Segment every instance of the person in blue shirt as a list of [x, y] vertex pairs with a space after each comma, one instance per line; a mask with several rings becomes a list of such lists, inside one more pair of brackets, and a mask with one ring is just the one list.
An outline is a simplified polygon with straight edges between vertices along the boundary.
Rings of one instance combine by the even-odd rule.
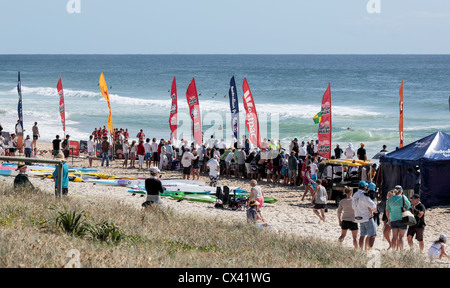
[[[67, 196], [68, 194], [69, 180], [69, 169], [68, 165], [65, 161], [65, 157], [63, 153], [61, 152], [60, 152], [56, 155], [55, 160], [60, 160], [63, 162], [62, 181], [62, 194], [63, 196]], [[57, 197], [60, 196], [58, 192], [58, 187], [59, 181], [58, 177], [59, 169], [59, 165], [57, 165], [55, 170], [52, 175], [52, 178], [56, 179], [55, 180], [55, 194]]]

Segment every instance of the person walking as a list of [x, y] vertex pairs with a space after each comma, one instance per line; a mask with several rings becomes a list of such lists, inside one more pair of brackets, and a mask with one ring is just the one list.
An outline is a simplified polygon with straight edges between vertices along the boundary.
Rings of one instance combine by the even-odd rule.
[[377, 207], [376, 203], [370, 199], [369, 195], [366, 192], [367, 187], [367, 183], [363, 181], [360, 181], [359, 186], [359, 190], [355, 194], [352, 199], [352, 207], [354, 211], [355, 215], [355, 222], [359, 223], [360, 229], [359, 248], [362, 249], [368, 250], [372, 248], [374, 244], [377, 233], [377, 229], [376, 224], [373, 218], [373, 212]]
[[261, 209], [264, 203], [264, 194], [261, 188], [262, 187], [257, 184], [257, 180], [253, 179], [250, 184], [251, 188], [249, 201], [256, 201], [259, 203], [258, 208], [258, 210]]
[[348, 230], [350, 230], [352, 234], [353, 242], [354, 249], [358, 249], [358, 242], [357, 238], [358, 234], [358, 225], [355, 221], [355, 216], [354, 211], [352, 205], [353, 189], [349, 187], [345, 186], [344, 191], [346, 198], [341, 200], [338, 205], [337, 216], [339, 224], [341, 228], [341, 235], [338, 240], [342, 244], [346, 236]]
[[[323, 222], [324, 224], [325, 222], [325, 211], [328, 197], [326, 189], [322, 184], [322, 181], [323, 180], [319, 179], [315, 182], [317, 186], [312, 195], [312, 199], [311, 203], [314, 205], [313, 210], [314, 214], [318, 216], [319, 218], [319, 224]], [[319, 215], [319, 211], [320, 209], [320, 213]]]
[[409, 226], [407, 233], [407, 238], [410, 248], [413, 248], [413, 237], [415, 236], [417, 241], [419, 242], [419, 248], [421, 252], [424, 250], [424, 243], [423, 239], [425, 226], [426, 226], [425, 221], [425, 213], [426, 209], [424, 205], [420, 201], [420, 194], [414, 194], [411, 199], [412, 214], [413, 213], [417, 223], [415, 226]]

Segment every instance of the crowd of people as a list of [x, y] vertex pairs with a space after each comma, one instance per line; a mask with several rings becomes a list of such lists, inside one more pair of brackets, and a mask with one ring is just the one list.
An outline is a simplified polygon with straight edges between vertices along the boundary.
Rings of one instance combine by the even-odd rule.
[[24, 154], [24, 156], [29, 158], [37, 156], [37, 141], [40, 137], [39, 129], [36, 121], [32, 129], [32, 139], [29, 134], [25, 137], [23, 137], [25, 130], [23, 130], [19, 120], [15, 126], [15, 133], [11, 133], [6, 139], [2, 134], [3, 128], [0, 123], [0, 156], [9, 156], [13, 157], [18, 155], [15, 154]]

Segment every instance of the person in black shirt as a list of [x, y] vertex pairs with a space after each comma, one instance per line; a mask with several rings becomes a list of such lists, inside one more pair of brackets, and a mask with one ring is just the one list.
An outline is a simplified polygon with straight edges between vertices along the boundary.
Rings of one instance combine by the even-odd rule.
[[363, 143], [361, 143], [361, 147], [357, 150], [357, 156], [359, 160], [367, 161], [367, 157], [365, 147], [364, 149], [365, 144]]
[[416, 220], [417, 224], [414, 226], [408, 226], [407, 237], [408, 243], [411, 248], [413, 248], [413, 237], [416, 236], [416, 239], [419, 243], [419, 248], [422, 253], [424, 246], [423, 237], [424, 231], [425, 225], [426, 227], [425, 220], [425, 207], [420, 201], [420, 194], [414, 194], [411, 198], [411, 208]]
[[58, 154], [60, 151], [60, 146], [61, 140], [59, 135], [56, 135], [56, 137], [52, 142], [53, 147], [53, 151], [52, 155], [54, 156], [58, 155]]
[[164, 187], [163, 189], [162, 183], [159, 179], [159, 174], [160, 170], [156, 167], [152, 167], [150, 170], [150, 174], [151, 176], [147, 179], [145, 181], [145, 188], [147, 193], [147, 197], [146, 201], [141, 205], [145, 208], [150, 207], [148, 206], [156, 205], [163, 206], [163, 203], [159, 194], [164, 192]]
[[339, 144], [337, 144], [335, 149], [334, 150], [335, 154], [335, 158], [338, 159], [340, 159], [342, 154], [343, 154], [343, 150], [341, 149]]
[[28, 176], [26, 173], [27, 169], [27, 165], [24, 163], [19, 162], [16, 171], [19, 171], [19, 174], [15, 177], [14, 182], [14, 189], [23, 188], [28, 188], [33, 189], [34, 187], [30, 181], [29, 182]]

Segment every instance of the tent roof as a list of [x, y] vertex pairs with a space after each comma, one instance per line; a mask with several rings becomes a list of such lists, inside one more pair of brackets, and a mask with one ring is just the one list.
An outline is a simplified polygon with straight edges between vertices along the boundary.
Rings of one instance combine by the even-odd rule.
[[408, 145], [398, 150], [392, 152], [380, 158], [380, 163], [390, 163], [394, 165], [419, 165], [423, 162], [446, 162], [450, 163], [450, 135], [439, 131]]

